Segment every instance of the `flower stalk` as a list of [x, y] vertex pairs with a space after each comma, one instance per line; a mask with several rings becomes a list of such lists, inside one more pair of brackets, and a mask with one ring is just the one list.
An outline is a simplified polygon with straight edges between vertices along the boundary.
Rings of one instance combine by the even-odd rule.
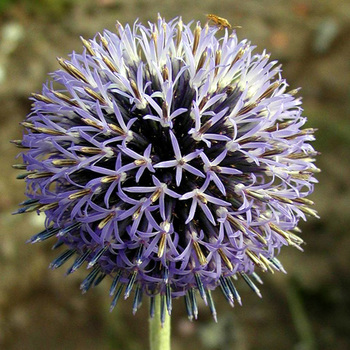
[[171, 341], [170, 343], [171, 335], [171, 323], [169, 314], [166, 311], [164, 314], [165, 318], [162, 321], [161, 316], [162, 312], [161, 311], [162, 306], [161, 305], [161, 298], [159, 294], [154, 297], [154, 313], [153, 317], [149, 317], [149, 328], [150, 346], [150, 350], [171, 350]]

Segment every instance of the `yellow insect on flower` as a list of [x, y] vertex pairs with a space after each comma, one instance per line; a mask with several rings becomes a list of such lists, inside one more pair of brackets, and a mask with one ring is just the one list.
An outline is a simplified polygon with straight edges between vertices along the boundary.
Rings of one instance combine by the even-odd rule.
[[231, 29], [232, 27], [230, 23], [229, 23], [227, 19], [223, 18], [213, 14], [207, 14], [206, 16], [209, 22], [211, 21], [221, 30], [225, 28]]

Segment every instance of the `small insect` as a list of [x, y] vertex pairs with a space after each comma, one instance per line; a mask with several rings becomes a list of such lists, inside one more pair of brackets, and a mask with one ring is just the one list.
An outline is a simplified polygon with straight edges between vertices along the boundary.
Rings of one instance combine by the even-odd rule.
[[225, 28], [231, 29], [232, 27], [230, 23], [229, 23], [227, 19], [223, 18], [213, 14], [207, 14], [207, 16], [206, 16], [209, 22], [211, 21], [221, 30]]
[[208, 20], [209, 23], [211, 21], [221, 30], [225, 28], [231, 29], [236, 28], [241, 28], [241, 26], [233, 26], [229, 23], [227, 19], [223, 18], [213, 14], [207, 14], [206, 16]]

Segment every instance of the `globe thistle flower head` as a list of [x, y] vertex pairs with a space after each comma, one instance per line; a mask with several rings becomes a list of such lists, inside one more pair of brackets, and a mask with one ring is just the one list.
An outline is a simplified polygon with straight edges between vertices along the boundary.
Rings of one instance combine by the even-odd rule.
[[184, 297], [188, 318], [197, 318], [197, 293], [217, 318], [211, 291], [219, 286], [231, 306], [242, 301], [235, 286], [237, 279], [242, 279], [261, 297], [256, 283], [262, 283], [256, 271], [285, 271], [277, 256], [284, 245], [300, 249], [303, 241], [298, 235], [298, 223], [308, 215], [317, 216], [307, 196], [313, 191], [316, 168], [313, 163], [316, 153], [308, 141], [313, 141], [313, 129], [303, 128], [307, 118], [302, 116], [301, 100], [295, 97], [295, 91], [287, 92], [287, 82], [282, 78], [280, 67], [264, 52], [258, 54], [247, 40], [239, 41], [234, 31], [201, 24], [183, 24], [180, 17], [168, 22], [159, 17], [157, 23], [145, 26], [137, 22], [131, 27], [117, 23], [116, 32], [105, 31], [90, 40], [82, 39], [84, 49], [82, 54], [73, 52], [69, 59], [58, 59], [61, 69], [52, 74], [52, 81], [44, 85], [41, 94], [33, 94], [33, 109], [22, 124], [25, 129], [23, 139], [14, 143], [26, 149], [21, 155], [24, 163], [15, 167], [28, 171], [18, 177], [25, 179], [27, 199], [16, 213], [35, 211], [46, 215], [46, 228], [28, 241], [33, 243], [52, 238], [57, 239], [54, 247], [65, 246], [65, 250], [50, 264], [51, 268], [57, 268], [74, 258], [66, 274], [72, 273], [84, 264], [91, 270], [81, 285], [83, 293], [107, 276], [111, 278], [112, 310], [121, 296], [127, 298], [133, 293], [133, 312], [139, 308], [143, 294], [151, 298], [151, 316], [154, 311], [154, 296], [160, 294], [163, 320], [166, 312], [171, 313], [173, 298]]

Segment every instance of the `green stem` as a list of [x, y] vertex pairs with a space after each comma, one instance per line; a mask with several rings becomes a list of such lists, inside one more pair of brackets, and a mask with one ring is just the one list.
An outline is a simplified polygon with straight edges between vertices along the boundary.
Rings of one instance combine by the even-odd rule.
[[313, 332], [311, 324], [308, 318], [307, 311], [304, 306], [301, 297], [298, 292], [296, 282], [291, 278], [288, 288], [288, 295], [289, 306], [296, 330], [299, 336], [300, 340], [302, 344], [302, 348], [306, 350], [312, 350], [316, 349], [316, 343]]
[[165, 311], [165, 320], [162, 326], [161, 319], [161, 299], [159, 293], [155, 298], [155, 308], [154, 317], [149, 319], [150, 341], [150, 350], [171, 350], [170, 341], [171, 330], [170, 323], [170, 317], [167, 311]]

